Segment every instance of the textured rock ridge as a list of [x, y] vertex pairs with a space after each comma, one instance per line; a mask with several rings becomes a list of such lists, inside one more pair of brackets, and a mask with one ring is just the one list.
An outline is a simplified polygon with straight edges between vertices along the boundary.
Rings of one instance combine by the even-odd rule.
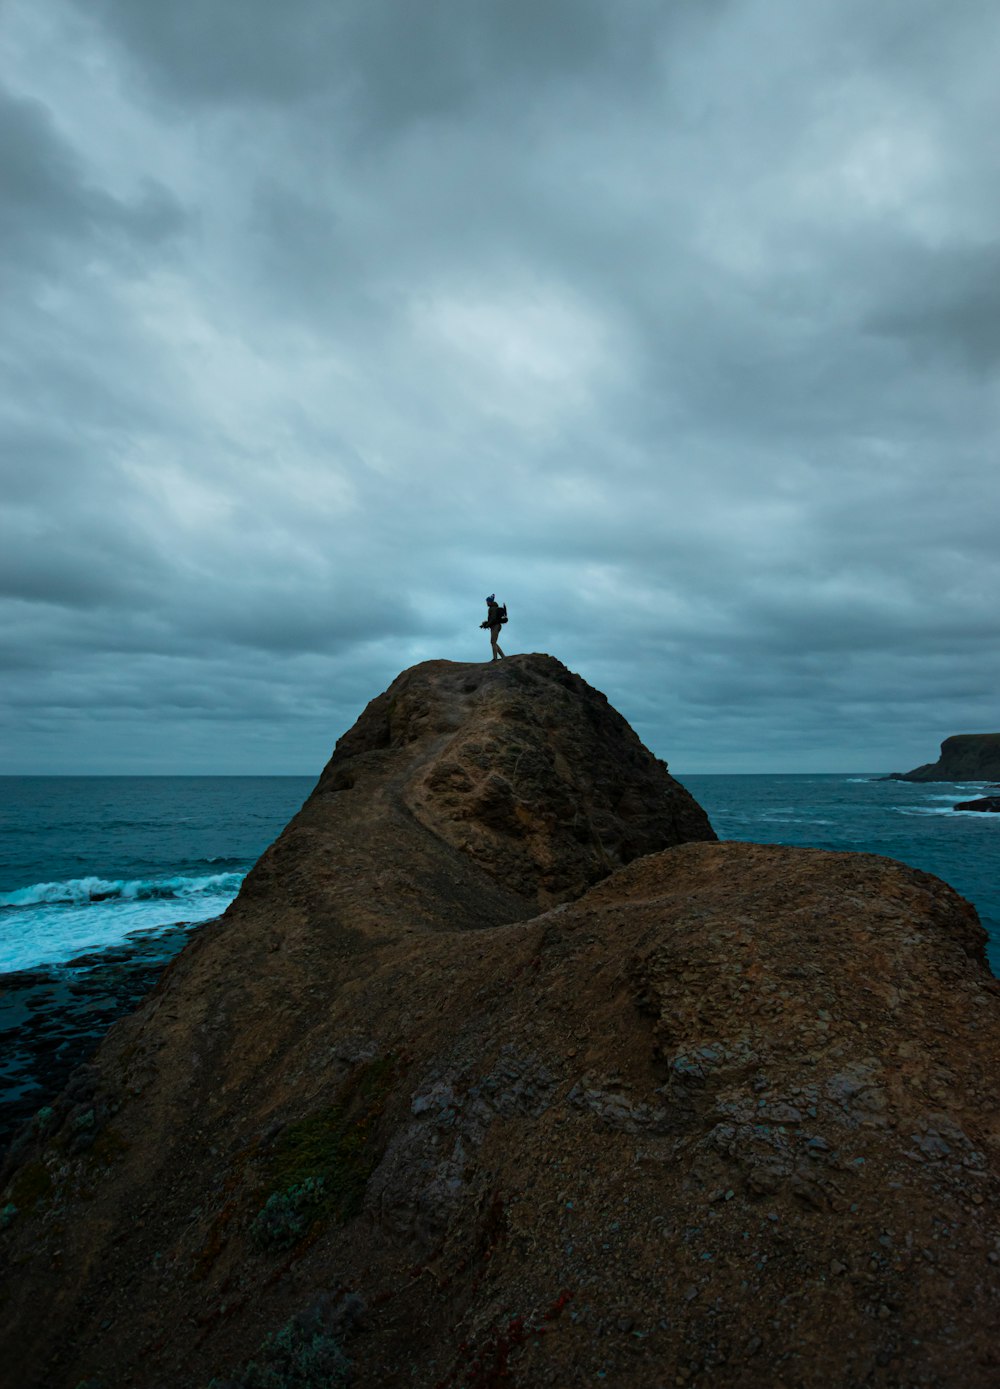
[[[178, 1389], [275, 1386], [649, 1386], [994, 1386], [994, 1317], [1000, 1270], [1000, 997], [983, 961], [984, 934], [971, 907], [937, 879], [872, 856], [713, 842], [707, 821], [600, 697], [550, 658], [530, 656], [485, 669], [433, 662], [403, 674], [344, 737], [311, 798], [262, 861], [224, 920], [198, 934], [137, 1013], [117, 1026], [50, 1114], [39, 1116], [6, 1180], [0, 1251], [4, 1382], [22, 1389], [74, 1389], [80, 1382]], [[645, 843], [697, 832], [643, 856]]]
[[888, 779], [918, 782], [1000, 780], [1000, 733], [953, 735], [942, 742], [938, 761], [920, 766], [906, 773], [893, 773]]
[[402, 929], [474, 929], [525, 918], [545, 906], [569, 899], [635, 856], [694, 839], [716, 838], [705, 813], [599, 693], [549, 655], [523, 655], [490, 665], [429, 661], [402, 673], [340, 740], [311, 797], [247, 879], [240, 897], [241, 908], [263, 902], [271, 909], [279, 892], [286, 923], [294, 919], [314, 931], [386, 932]]
[[369, 706], [353, 730], [341, 740], [317, 787], [318, 798], [357, 786], [380, 755], [419, 747], [400, 789], [400, 801], [416, 820], [525, 900], [544, 906], [568, 899], [634, 858], [683, 841], [715, 838], [705, 813], [640, 741], [604, 696], [548, 655], [526, 655], [482, 667], [431, 661], [404, 673]]

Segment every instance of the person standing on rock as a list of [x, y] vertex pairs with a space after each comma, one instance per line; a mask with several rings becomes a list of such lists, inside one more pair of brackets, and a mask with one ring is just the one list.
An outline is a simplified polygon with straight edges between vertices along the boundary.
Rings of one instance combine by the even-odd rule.
[[485, 599], [488, 609], [487, 618], [481, 625], [481, 629], [489, 628], [492, 652], [492, 660], [504, 659], [504, 653], [498, 644], [498, 636], [502, 625], [508, 621], [506, 606], [497, 604], [495, 594], [491, 594]]

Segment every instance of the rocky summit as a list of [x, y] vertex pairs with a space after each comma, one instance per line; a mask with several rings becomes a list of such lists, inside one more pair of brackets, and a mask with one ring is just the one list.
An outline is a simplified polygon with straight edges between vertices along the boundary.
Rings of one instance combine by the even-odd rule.
[[404, 673], [343, 738], [305, 806], [261, 860], [222, 920], [198, 931], [152, 992], [17, 1140], [3, 1178], [0, 1375], [10, 1388], [311, 1389], [340, 1384], [454, 1389], [493, 1386], [995, 1386], [1000, 1380], [994, 1316], [999, 1291], [1000, 1000], [974, 910], [939, 880], [874, 856], [716, 842], [705, 815], [599, 694], [549, 656], [530, 655], [483, 667], [432, 661]]

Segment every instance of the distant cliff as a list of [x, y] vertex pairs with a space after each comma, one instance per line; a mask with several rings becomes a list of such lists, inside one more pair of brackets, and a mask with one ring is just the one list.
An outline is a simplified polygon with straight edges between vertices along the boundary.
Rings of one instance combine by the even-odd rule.
[[682, 1384], [704, 1389], [882, 1389], [902, 1385], [996, 1389], [996, 1304], [1000, 1293], [1000, 994], [983, 961], [984, 933], [972, 908], [939, 880], [879, 857], [716, 841], [705, 815], [598, 692], [550, 657], [530, 654], [490, 666], [430, 662], [403, 673], [340, 741], [311, 798], [261, 860], [224, 918], [200, 930], [138, 1010], [111, 1030], [94, 1059], [24, 1133], [0, 1182], [0, 1377], [6, 1389], [141, 1388], [519, 1389], [601, 1383], [635, 1389]]
[[954, 735], [942, 741], [939, 761], [918, 767], [906, 773], [892, 773], [888, 779], [918, 782], [1000, 780], [1000, 733]]

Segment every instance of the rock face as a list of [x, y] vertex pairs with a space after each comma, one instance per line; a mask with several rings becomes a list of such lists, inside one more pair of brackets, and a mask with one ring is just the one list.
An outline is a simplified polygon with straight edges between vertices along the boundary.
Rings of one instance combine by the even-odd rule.
[[[514, 657], [498, 667], [431, 661], [403, 674], [369, 706], [353, 730], [341, 739], [312, 799], [321, 805], [344, 792], [374, 808], [380, 822], [385, 796], [371, 794], [384, 773], [387, 750], [405, 770], [399, 809], [518, 898], [517, 916], [529, 905], [542, 907], [568, 899], [637, 856], [692, 839], [715, 839], [707, 817], [691, 796], [668, 775], [665, 764], [652, 756], [604, 697], [549, 656]], [[400, 858], [394, 827], [385, 847], [387, 859]], [[352, 840], [356, 821], [349, 811]]]
[[7, 1178], [2, 1244], [5, 1382], [13, 1386], [273, 1386], [707, 1385], [716, 1386], [996, 1385], [995, 1308], [999, 1288], [1000, 1003], [974, 910], [938, 880], [877, 857], [715, 842], [704, 816], [596, 693], [548, 657], [524, 657], [486, 668], [434, 663], [406, 672], [343, 739], [310, 800], [255, 870], [225, 918], [198, 934], [137, 1013], [116, 1026], [49, 1116], [39, 1116]]
[[888, 779], [918, 782], [1000, 780], [1000, 733], [956, 735], [942, 741], [939, 761], [918, 767], [908, 773], [892, 773]]

